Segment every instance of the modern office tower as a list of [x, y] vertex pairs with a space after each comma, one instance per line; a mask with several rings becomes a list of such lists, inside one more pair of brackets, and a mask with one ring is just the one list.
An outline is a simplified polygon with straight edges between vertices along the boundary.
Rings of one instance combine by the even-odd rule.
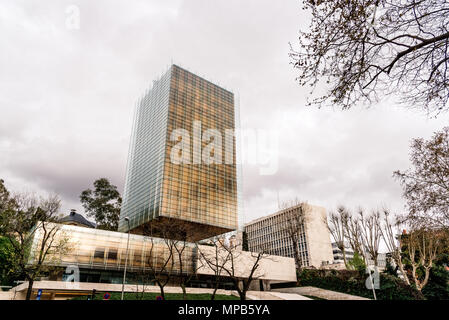
[[190, 231], [186, 237], [191, 241], [202, 239], [236, 230], [238, 226], [236, 146], [234, 137], [227, 134], [235, 129], [235, 111], [234, 94], [176, 65], [172, 65], [166, 73], [158, 80], [153, 82], [152, 88], [141, 98], [136, 107], [128, 161], [123, 203], [119, 223], [119, 231], [128, 232], [128, 222], [124, 219], [129, 216], [129, 228], [132, 233], [144, 234], [150, 221], [156, 237], [159, 225], [182, 222]]
[[294, 244], [289, 236], [287, 219], [291, 219], [292, 214], [304, 214], [304, 218], [295, 221], [304, 221], [299, 227], [300, 231], [298, 245], [302, 266], [306, 267], [311, 266], [318, 267], [332, 263], [333, 257], [330, 234], [325, 222], [326, 216], [326, 211], [324, 208], [303, 203], [267, 216], [252, 221], [245, 226], [245, 230], [247, 238], [249, 251], [257, 252], [261, 250], [268, 251], [269, 254], [294, 258]]

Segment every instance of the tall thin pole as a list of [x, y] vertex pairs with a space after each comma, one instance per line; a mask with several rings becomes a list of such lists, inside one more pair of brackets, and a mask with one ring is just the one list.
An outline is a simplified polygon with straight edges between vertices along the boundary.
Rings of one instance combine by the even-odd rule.
[[122, 285], [121, 300], [125, 299], [124, 298], [124, 289], [126, 278], [126, 274], [128, 257], [129, 243], [130, 233], [130, 229], [129, 218], [127, 217], [124, 219], [127, 221], [128, 225], [128, 232], [127, 243], [126, 254], [124, 270], [123, 277]]
[[[369, 262], [365, 254], [365, 252], [362, 252], [363, 256], [366, 262], [367, 269], [369, 274], [369, 277], [371, 285], [374, 298], [374, 300], [377, 300], [377, 298], [374, 286], [375, 285], [371, 274], [371, 270], [369, 264]], [[374, 271], [376, 271], [375, 269]], [[375, 267], [376, 269], [376, 266]]]

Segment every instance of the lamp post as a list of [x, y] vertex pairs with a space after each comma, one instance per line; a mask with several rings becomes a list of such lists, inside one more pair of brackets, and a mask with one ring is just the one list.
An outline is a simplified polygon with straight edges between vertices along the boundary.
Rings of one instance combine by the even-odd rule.
[[125, 221], [127, 221], [128, 227], [128, 234], [127, 243], [126, 254], [124, 270], [123, 277], [122, 287], [121, 300], [125, 299], [124, 298], [124, 288], [126, 279], [126, 275], [128, 256], [129, 244], [130, 230], [129, 217], [125, 217]]

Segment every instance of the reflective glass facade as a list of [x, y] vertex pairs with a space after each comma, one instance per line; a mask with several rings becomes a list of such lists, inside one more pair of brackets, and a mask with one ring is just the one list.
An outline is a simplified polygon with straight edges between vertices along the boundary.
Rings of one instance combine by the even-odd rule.
[[[67, 250], [66, 254], [54, 256], [50, 254], [46, 260], [46, 264], [64, 267], [69, 266], [76, 266], [81, 269], [104, 270], [112, 271], [117, 270], [123, 270], [126, 260], [126, 254], [128, 234], [126, 233], [108, 231], [67, 225], [60, 225], [58, 232], [57, 239], [68, 238]], [[142, 272], [152, 270], [159, 272], [164, 269], [164, 265], [168, 263], [171, 267], [166, 269], [175, 274], [180, 272], [180, 268], [179, 257], [173, 248], [174, 255], [170, 255], [170, 251], [168, 246], [164, 239], [130, 234], [127, 265], [127, 270], [131, 272]], [[186, 243], [182, 253], [182, 269], [183, 273], [192, 273], [195, 269], [196, 261], [197, 257], [195, 244]], [[40, 252], [38, 247], [42, 240], [43, 232], [41, 228], [37, 230], [34, 240], [32, 252], [33, 254], [30, 258], [30, 263], [36, 262], [36, 255]], [[183, 243], [178, 243], [179, 248], [183, 249]], [[173, 268], [171, 266], [173, 260]]]
[[[155, 275], [170, 274], [172, 286], [178, 286], [181, 274], [196, 274], [189, 285], [214, 283], [215, 272], [203, 259], [207, 256], [209, 261], [215, 261], [217, 252], [214, 246], [143, 236], [130, 233], [129, 246], [127, 251], [128, 233], [123, 233], [82, 227], [70, 225], [52, 224], [47, 224], [47, 231], [56, 225], [58, 231], [53, 244], [63, 241], [65, 250], [62, 252], [50, 250], [43, 264], [51, 267], [51, 280], [90, 282], [122, 283], [125, 263], [127, 267], [126, 282], [153, 284]], [[293, 259], [272, 256], [259, 262], [259, 273], [263, 279], [270, 279], [278, 281], [296, 281], [296, 276]], [[247, 277], [255, 258], [252, 252], [238, 251], [234, 256], [235, 274], [240, 277]], [[43, 227], [35, 229], [29, 264], [36, 263], [44, 233]], [[227, 250], [219, 249], [218, 253], [224, 260], [228, 255]], [[222, 277], [228, 277], [223, 270]], [[182, 252], [181, 258], [178, 252]]]
[[[190, 238], [196, 240], [236, 230], [238, 226], [237, 191], [237, 175], [235, 137], [225, 136], [225, 130], [235, 129], [235, 107], [234, 94], [174, 64], [161, 79], [154, 82], [153, 88], [147, 92], [137, 105], [130, 148], [124, 198], [120, 218], [119, 231], [127, 231], [126, 216], [130, 217], [130, 228], [138, 234], [140, 226], [157, 217], [168, 219], [179, 219], [192, 224], [197, 234]], [[176, 164], [172, 162], [171, 156], [172, 148], [180, 141], [171, 141], [172, 130], [185, 129], [194, 140], [194, 123], [201, 122], [201, 133], [213, 128], [222, 134], [221, 146], [232, 145], [231, 153], [226, 155], [223, 150], [207, 150], [211, 139], [200, 139], [201, 148], [195, 148], [191, 140], [189, 150], [191, 159], [201, 159], [205, 152], [221, 152], [222, 163], [209, 164], [205, 163]], [[232, 158], [230, 162], [225, 159], [229, 154]]]
[[133, 129], [131, 137], [123, 201], [120, 217], [119, 226], [119, 231], [127, 231], [128, 227], [124, 217], [129, 217], [131, 229], [135, 228], [160, 214], [161, 191], [163, 179], [163, 170], [165, 154], [168, 111], [171, 73], [167, 73], [157, 81], [154, 81], [152, 89], [146, 92], [137, 104], [134, 117]]

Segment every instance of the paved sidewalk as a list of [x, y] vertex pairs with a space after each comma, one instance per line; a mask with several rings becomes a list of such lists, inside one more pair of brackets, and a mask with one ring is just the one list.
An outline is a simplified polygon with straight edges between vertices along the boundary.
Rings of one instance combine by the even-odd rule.
[[312, 299], [298, 294], [288, 293], [274, 292], [270, 292], [270, 294], [274, 295], [281, 298], [283, 300], [314, 300]]
[[[91, 283], [87, 282], [80, 282], [48, 281], [43, 281], [36, 281], [33, 285], [33, 293], [36, 294], [39, 289], [42, 289], [44, 293], [57, 294], [64, 294], [64, 299], [69, 298], [71, 293], [77, 295], [84, 293], [89, 294], [94, 289], [98, 292], [122, 292], [122, 284]], [[28, 281], [21, 284], [6, 292], [1, 292], [0, 296], [0, 300], [24, 300], [28, 286]], [[138, 292], [157, 293], [161, 291], [158, 286], [146, 285], [147, 286], [126, 284], [124, 287], [124, 292]], [[186, 288], [186, 292], [192, 294], [202, 294], [206, 293], [211, 294], [214, 289], [200, 288]], [[166, 286], [164, 290], [167, 293], [182, 293], [182, 289], [179, 287]], [[216, 294], [227, 295], [238, 295], [236, 291], [218, 289]]]
[[293, 288], [273, 289], [272, 292], [291, 293], [295, 293], [299, 295], [305, 295], [317, 297], [322, 299], [331, 300], [372, 300], [367, 298], [338, 292], [323, 289], [314, 287], [295, 287]]
[[248, 291], [247, 294], [247, 299], [252, 300], [313, 300], [311, 299], [295, 293], [285, 293], [277, 292], [269, 291], [271, 292], [261, 291]]

